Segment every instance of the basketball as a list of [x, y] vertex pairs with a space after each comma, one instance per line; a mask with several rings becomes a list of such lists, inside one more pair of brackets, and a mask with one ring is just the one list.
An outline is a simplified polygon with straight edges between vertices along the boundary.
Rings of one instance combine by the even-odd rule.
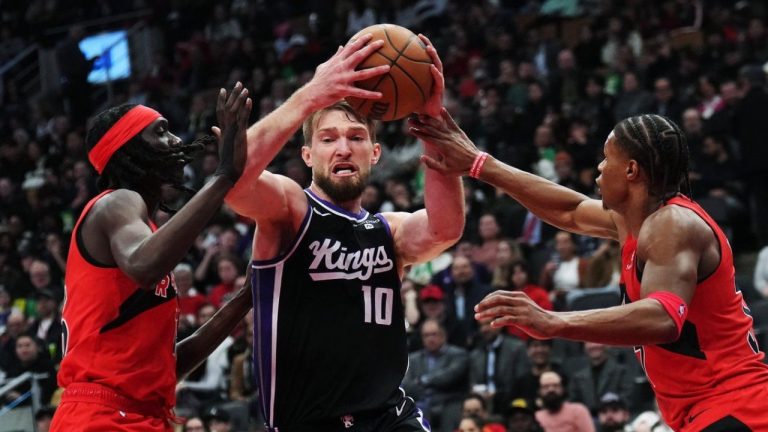
[[353, 40], [367, 33], [374, 35], [369, 43], [382, 39], [386, 44], [372, 54], [359, 65], [358, 70], [384, 65], [390, 65], [389, 73], [366, 80], [356, 82], [356, 86], [368, 90], [382, 92], [383, 98], [376, 100], [347, 97], [347, 102], [363, 115], [382, 121], [391, 121], [403, 118], [421, 109], [430, 96], [433, 83], [433, 79], [430, 69], [432, 62], [425, 45], [418, 36], [406, 28], [390, 24], [377, 24], [361, 30], [350, 39]]

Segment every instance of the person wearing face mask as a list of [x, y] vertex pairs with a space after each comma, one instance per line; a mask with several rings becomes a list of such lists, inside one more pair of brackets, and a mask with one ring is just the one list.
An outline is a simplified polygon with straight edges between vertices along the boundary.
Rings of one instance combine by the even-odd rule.
[[536, 412], [536, 418], [546, 432], [595, 432], [595, 427], [587, 407], [580, 403], [567, 401], [564, 383], [562, 378], [557, 372], [549, 371], [541, 374], [539, 392], [542, 408]]

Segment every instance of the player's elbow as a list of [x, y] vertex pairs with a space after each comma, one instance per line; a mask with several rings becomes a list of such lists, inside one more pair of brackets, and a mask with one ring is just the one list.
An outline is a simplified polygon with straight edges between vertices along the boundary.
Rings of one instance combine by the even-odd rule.
[[453, 225], [447, 226], [440, 229], [434, 229], [432, 232], [432, 236], [435, 243], [439, 243], [445, 245], [447, 247], [451, 246], [457, 242], [462, 237], [463, 231], [463, 224], [455, 224]]
[[163, 269], [158, 268], [159, 266], [152, 262], [136, 262], [128, 265], [124, 270], [125, 274], [129, 276], [132, 280], [138, 284], [140, 288], [147, 290], [154, 288], [159, 284], [161, 284], [168, 275], [168, 272]]
[[660, 320], [654, 333], [655, 339], [654, 344], [663, 344], [675, 342], [680, 337], [680, 331], [671, 317], [665, 315], [664, 319]]

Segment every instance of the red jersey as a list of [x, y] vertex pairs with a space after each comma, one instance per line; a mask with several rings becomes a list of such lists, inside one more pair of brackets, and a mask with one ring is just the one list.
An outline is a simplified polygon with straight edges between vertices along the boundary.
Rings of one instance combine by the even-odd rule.
[[[761, 363], [765, 353], [760, 352], [754, 335], [752, 318], [740, 291], [736, 290], [732, 251], [727, 239], [715, 222], [699, 205], [685, 197], [679, 196], [668, 201], [668, 205], [677, 205], [691, 210], [704, 220], [715, 234], [720, 246], [720, 263], [713, 273], [699, 280], [678, 340], [673, 343], [636, 347], [635, 352], [645, 371], [656, 394], [660, 410], [666, 422], [675, 430], [681, 430], [699, 414], [736, 392], [754, 386], [768, 387], [768, 365]], [[641, 274], [636, 261], [637, 240], [629, 235], [622, 249], [621, 287], [625, 303], [640, 300]]]
[[[178, 304], [175, 286], [171, 273], [152, 290], [144, 290], [117, 267], [99, 263], [84, 251], [80, 225], [87, 216], [94, 203], [111, 191], [107, 190], [94, 198], [86, 205], [72, 233], [65, 278], [65, 301], [62, 313], [64, 355], [58, 375], [58, 385], [66, 388], [69, 384], [94, 383], [108, 387], [125, 397], [145, 403], [155, 403], [165, 408], [171, 408], [175, 403], [176, 367], [175, 344], [178, 315]], [[157, 228], [150, 222], [153, 231]]]

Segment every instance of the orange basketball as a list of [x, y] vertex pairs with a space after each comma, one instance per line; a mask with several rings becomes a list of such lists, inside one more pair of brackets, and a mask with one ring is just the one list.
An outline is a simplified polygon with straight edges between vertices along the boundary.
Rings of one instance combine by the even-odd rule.
[[426, 45], [411, 31], [403, 27], [391, 24], [378, 24], [366, 28], [354, 35], [351, 40], [368, 33], [374, 35], [369, 43], [382, 39], [385, 43], [383, 47], [372, 54], [359, 65], [358, 70], [384, 65], [391, 65], [389, 73], [355, 83], [358, 87], [368, 90], [382, 92], [383, 98], [376, 100], [372, 100], [349, 97], [346, 100], [363, 115], [383, 121], [398, 120], [420, 110], [430, 96], [433, 83], [433, 79], [430, 69], [432, 62], [426, 50]]

